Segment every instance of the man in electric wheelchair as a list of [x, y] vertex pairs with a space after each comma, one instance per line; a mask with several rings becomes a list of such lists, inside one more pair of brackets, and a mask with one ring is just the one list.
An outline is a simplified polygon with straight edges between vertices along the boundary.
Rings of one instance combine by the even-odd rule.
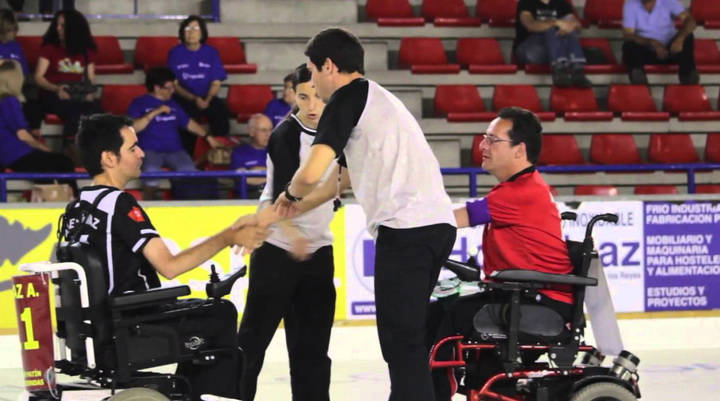
[[[236, 398], [241, 365], [237, 341], [237, 313], [232, 303], [221, 299], [222, 292], [214, 300], [175, 299], [190, 293], [187, 286], [155, 290], [161, 285], [157, 273], [171, 279], [198, 266], [224, 248], [236, 244], [251, 250], [261, 244], [267, 234], [264, 228], [248, 225], [236, 229], [229, 228], [178, 254], [172, 255], [144, 211], [132, 196], [122, 190], [128, 181], [139, 177], [143, 156], [130, 120], [124, 117], [109, 115], [93, 115], [82, 122], [77, 141], [84, 165], [94, 181], [92, 185], [81, 189], [78, 199], [67, 205], [59, 230], [58, 260], [78, 262], [86, 272], [90, 307], [77, 312], [80, 306], [62, 296], [63, 304], [58, 310], [59, 332], [72, 352], [72, 363], [62, 360], [58, 366], [63, 372], [90, 377], [105, 387], [154, 387], [169, 396], [190, 394], [192, 400], [199, 400], [202, 393]], [[178, 363], [176, 376], [163, 383], [142, 374], [137, 370], [169, 363]], [[72, 290], [73, 280], [60, 281], [60, 292]], [[84, 340], [92, 336], [93, 347], [85, 347]]]
[[[596, 350], [581, 343], [584, 325], [583, 302], [585, 285], [595, 285], [597, 280], [587, 277], [593, 247], [591, 235], [592, 226], [596, 220], [618, 221], [615, 215], [598, 215], [588, 226], [585, 242], [581, 244], [563, 240], [560, 215], [547, 185], [534, 166], [540, 153], [542, 128], [535, 114], [519, 108], [505, 108], [490, 124], [480, 145], [483, 156], [482, 167], [500, 181], [484, 198], [466, 203], [465, 207], [454, 211], [459, 228], [484, 224], [482, 255], [486, 281], [479, 283], [480, 292], [470, 295], [441, 297], [429, 307], [427, 335], [436, 400], [446, 401], [460, 389], [470, 400], [499, 399], [506, 401], [531, 399], [539, 401], [566, 400], [579, 388], [580, 378], [574, 381], [555, 378], [573, 374], [573, 363], [579, 351], [592, 352]], [[480, 267], [449, 261], [444, 265], [464, 281], [480, 281]], [[619, 391], [628, 398], [607, 398], [625, 400], [639, 396], [633, 377], [623, 382]], [[535, 362], [543, 354], [549, 354], [550, 363], [542, 365]], [[591, 370], [581, 374], [574, 370], [574, 376], [592, 376]], [[634, 365], [640, 362], [632, 355]], [[534, 381], [527, 377], [543, 377]], [[593, 373], [601, 376], [606, 370]]]

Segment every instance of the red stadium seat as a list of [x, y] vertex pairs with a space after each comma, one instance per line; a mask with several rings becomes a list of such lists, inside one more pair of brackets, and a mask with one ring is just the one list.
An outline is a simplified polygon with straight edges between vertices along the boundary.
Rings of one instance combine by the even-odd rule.
[[239, 39], [235, 37], [208, 37], [206, 44], [214, 47], [219, 51], [221, 60], [227, 73], [253, 73], [257, 72], [257, 64], [248, 64], [243, 46]]
[[484, 135], [478, 133], [473, 139], [472, 149], [471, 154], [471, 161], [473, 165], [480, 166], [482, 163], [482, 158], [483, 152], [481, 148], [480, 149], [480, 144], [483, 140]]
[[692, 0], [690, 9], [692, 14], [697, 21], [705, 26], [706, 29], [713, 29], [720, 28], [720, 3], [716, 0]]
[[550, 99], [551, 109], [557, 113], [563, 113], [566, 121], [608, 121], [612, 120], [612, 112], [607, 112], [599, 111], [598, 105], [592, 88], [567, 87], [563, 88], [554, 86], [551, 90], [551, 94]]
[[584, 16], [587, 21], [601, 28], [618, 28], [622, 27], [622, 20], [624, 0], [586, 0], [584, 10], [585, 15]]
[[538, 161], [538, 165], [572, 165], [585, 164], [579, 149], [576, 139], [574, 135], [558, 134], [556, 135], [548, 134], [542, 136], [542, 146]]
[[694, 42], [694, 56], [697, 67], [699, 73], [720, 73], [720, 51], [718, 48], [717, 42], [713, 39], [696, 39]]
[[421, 8], [421, 15], [427, 20], [432, 20], [436, 26], [479, 26], [482, 21], [478, 18], [474, 18], [470, 17], [466, 6], [463, 0], [423, 0]]
[[167, 57], [169, 50], [179, 43], [178, 38], [174, 36], [138, 36], [136, 42], [134, 56], [134, 62], [136, 66], [145, 70], [154, 67], [165, 67], [167, 64]]
[[377, 21], [378, 25], [383, 26], [423, 26], [425, 23], [425, 19], [421, 17], [416, 17], [413, 15], [412, 8], [408, 0], [368, 0], [366, 4], [366, 19], [369, 21]]
[[231, 115], [237, 115], [238, 122], [246, 122], [251, 115], [255, 113], [259, 113], [263, 112], [267, 104], [275, 97], [269, 85], [231, 85], [228, 90], [227, 99], [227, 105]]
[[462, 38], [458, 40], [456, 51], [458, 63], [463, 67], [467, 66], [470, 73], [488, 74], [503, 73], [515, 73], [517, 70], [517, 65], [505, 63], [500, 46], [496, 39], [492, 38]]
[[484, 121], [489, 121], [496, 117], [496, 113], [486, 111], [477, 87], [470, 85], [438, 85], [436, 89], [434, 100], [434, 109], [436, 114], [440, 116], [446, 116], [448, 121], [457, 122]]
[[42, 36], [17, 36], [16, 40], [20, 45], [23, 51], [26, 60], [31, 71], [34, 71], [36, 65], [40, 54], [40, 49], [42, 45]]
[[696, 193], [711, 194], [720, 194], [720, 185], [712, 184], [707, 184], [703, 185], [697, 185], [696, 188]]
[[605, 74], [610, 73], [618, 73], [625, 72], [626, 70], [625, 66], [617, 63], [617, 61], [611, 48], [608, 39], [602, 38], [581, 38], [580, 43], [583, 48], [592, 48], [597, 49], [602, 52], [606, 63], [600, 64], [589, 64], [585, 66], [585, 73], [601, 73]]
[[490, 26], [497, 27], [512, 27], [515, 23], [518, 0], [477, 0], [476, 9], [478, 19], [479, 18], [484, 22], [488, 22]]
[[637, 164], [642, 163], [641, 157], [632, 134], [592, 134], [590, 149], [590, 162], [600, 164]]
[[125, 62], [123, 53], [118, 39], [113, 36], [95, 36], [94, 39], [98, 49], [97, 57], [95, 59], [95, 70], [97, 74], [129, 74], [133, 72], [133, 64]]
[[700, 161], [689, 134], [664, 133], [662, 134], [651, 134], [648, 150], [648, 160], [652, 163], [694, 163]]
[[449, 64], [442, 42], [439, 38], [402, 38], [399, 50], [399, 66], [402, 68], [411, 68], [412, 73], [458, 73], [460, 69], [459, 64]]
[[542, 109], [541, 103], [534, 86], [530, 85], [496, 85], [494, 89], [493, 98], [493, 111], [500, 111], [502, 108], [514, 106], [521, 107], [536, 113], [542, 121], [555, 121], [555, 112], [547, 112]]
[[665, 89], [663, 103], [663, 110], [673, 114], [677, 114], [680, 121], [700, 121], [720, 119], [720, 112], [712, 110], [711, 106], [704, 88], [700, 85], [676, 85], [667, 85]]
[[720, 163], [720, 133], [709, 133], [706, 138], [705, 153], [705, 158], [706, 162]]
[[575, 187], [574, 191], [574, 195], [584, 195], [607, 196], [617, 196], [618, 192], [617, 188], [613, 186], [603, 185], [581, 185]]
[[634, 189], [634, 195], [659, 194], [678, 194], [677, 188], [673, 185], [637, 185]]
[[621, 114], [623, 120], [632, 121], [668, 121], [670, 116], [668, 112], [658, 112], [654, 102], [651, 96], [649, 88], [645, 85], [619, 85], [615, 84], [610, 86], [608, 97], [608, 106], [609, 110], [615, 113]]
[[104, 85], [102, 89], [101, 100], [101, 108], [105, 111], [113, 114], [122, 115], [126, 115], [130, 104], [134, 98], [138, 97], [148, 92], [144, 85]]

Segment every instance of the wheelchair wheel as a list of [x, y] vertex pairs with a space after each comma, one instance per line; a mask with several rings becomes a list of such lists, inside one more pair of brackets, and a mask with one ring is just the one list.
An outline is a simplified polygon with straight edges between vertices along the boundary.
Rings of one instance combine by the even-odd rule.
[[132, 388], [125, 390], [119, 392], [114, 395], [107, 400], [109, 401], [170, 401], [166, 396], [159, 392], [148, 388], [139, 388]]
[[600, 382], [598, 383], [594, 383], [584, 387], [578, 391], [571, 397], [570, 401], [638, 401], [633, 394], [625, 388], [616, 383], [606, 382]]

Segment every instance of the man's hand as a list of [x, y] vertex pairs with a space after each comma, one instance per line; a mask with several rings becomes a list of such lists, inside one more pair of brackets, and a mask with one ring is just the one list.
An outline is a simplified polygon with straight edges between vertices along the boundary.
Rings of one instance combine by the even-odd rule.
[[202, 110], [206, 109], [209, 105], [209, 102], [204, 99], [204, 98], [197, 96], [195, 99], [195, 103], [197, 107], [201, 110]]
[[171, 113], [172, 109], [167, 105], [163, 104], [154, 110], [158, 113], [156, 114], [167, 114]]
[[298, 215], [300, 211], [297, 207], [296, 202], [291, 202], [286, 196], [284, 191], [278, 197], [273, 206], [273, 211], [283, 218], [292, 218]]
[[70, 94], [66, 91], [66, 87], [62, 85], [61, 85], [58, 90], [57, 93], [59, 99], [62, 100], [70, 100], [71, 98]]
[[663, 60], [667, 59], [669, 54], [668, 50], [665, 47], [662, 43], [656, 40], [651, 40], [651, 45], [654, 49], [657, 55], [658, 59]]
[[571, 33], [575, 30], [575, 24], [570, 21], [562, 20], [558, 20], [556, 21], [555, 21], [558, 28], [558, 35], [563, 36], [564, 36]]
[[224, 144], [213, 136], [212, 136], [209, 135], [205, 137], [208, 143], [213, 149], [216, 148], [220, 148], [224, 146]]
[[670, 48], [670, 52], [674, 54], [680, 53], [683, 51], [684, 39], [682, 38], [677, 38], [671, 42]]
[[248, 214], [240, 217], [231, 227], [232, 230], [239, 230], [246, 226], [259, 226], [259, 220], [257, 214]]
[[232, 242], [237, 245], [244, 247], [246, 253], [248, 253], [262, 245], [263, 241], [268, 237], [269, 233], [267, 229], [263, 227], [250, 225], [246, 225], [233, 233]]

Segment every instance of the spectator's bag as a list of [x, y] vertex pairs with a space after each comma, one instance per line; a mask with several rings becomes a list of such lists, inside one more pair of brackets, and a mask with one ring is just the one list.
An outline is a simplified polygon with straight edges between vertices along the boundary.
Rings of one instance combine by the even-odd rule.
[[73, 199], [73, 192], [71, 188], [68, 184], [61, 184], [56, 183], [52, 184], [34, 184], [31, 191], [31, 202], [67, 202]]
[[61, 84], [63, 85], [73, 101], [84, 101], [88, 94], [93, 94], [97, 91], [97, 87], [93, 85], [88, 76], [88, 62], [87, 51], [84, 55], [85, 62], [85, 66], [83, 70], [83, 80], [79, 82], [72, 82]]
[[208, 151], [207, 157], [209, 164], [214, 165], [229, 165], [231, 160], [231, 150], [228, 148], [221, 147], [223, 148], [213, 148]]

